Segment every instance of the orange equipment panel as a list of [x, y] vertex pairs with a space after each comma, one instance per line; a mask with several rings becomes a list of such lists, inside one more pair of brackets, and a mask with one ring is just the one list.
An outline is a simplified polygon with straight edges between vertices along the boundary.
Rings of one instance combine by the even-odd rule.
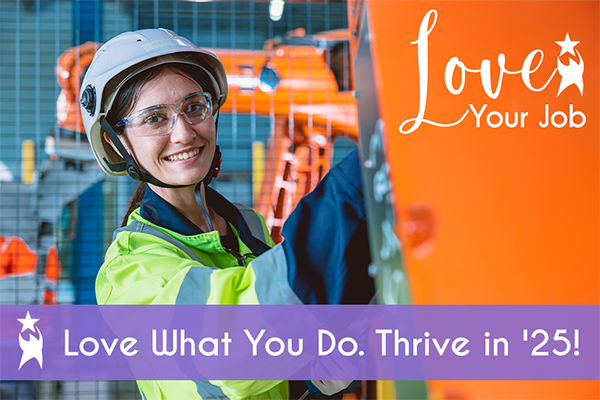
[[[370, 48], [381, 134], [391, 189], [395, 232], [402, 245], [403, 270], [407, 277], [412, 304], [600, 304], [599, 167], [599, 3], [595, 1], [426, 1], [350, 0], [348, 8], [354, 58], [364, 41]], [[431, 398], [460, 399], [599, 399], [599, 382], [456, 381], [428, 383]], [[361, 93], [357, 103], [362, 136]], [[369, 143], [362, 143], [364, 155], [368, 156]], [[378, 274], [378, 284], [383, 288], [383, 274]], [[355, 76], [358, 87], [363, 77]]]
[[29, 247], [20, 237], [14, 237], [0, 236], [0, 279], [7, 277], [11, 277], [31, 274], [35, 273], [38, 257], [37, 253], [29, 248]]

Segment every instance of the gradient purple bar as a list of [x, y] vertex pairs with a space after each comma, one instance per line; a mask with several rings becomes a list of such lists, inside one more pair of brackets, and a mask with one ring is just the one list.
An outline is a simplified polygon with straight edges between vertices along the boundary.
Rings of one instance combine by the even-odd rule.
[[[5, 380], [206, 380], [267, 380], [346, 379], [369, 380], [600, 380], [600, 305], [555, 305], [397, 306], [153, 306], [19, 306], [3, 305], [0, 309], [0, 379]], [[37, 358], [32, 358], [19, 367], [24, 352], [19, 341], [39, 340], [38, 329], [43, 338], [42, 369]], [[28, 311], [35, 322], [36, 331], [27, 330], [18, 319], [25, 319]], [[171, 355], [156, 355], [164, 350], [173, 351], [174, 331], [178, 349]], [[329, 355], [318, 355], [331, 347], [331, 334], [337, 342]], [[120, 344], [128, 337], [137, 340], [129, 346]], [[166, 334], [167, 348], [163, 348], [163, 330]], [[255, 356], [250, 338], [257, 343]], [[89, 338], [81, 351], [80, 342]], [[136, 351], [135, 355], [127, 356], [123, 353]], [[98, 352], [92, 355], [94, 348], [98, 342]], [[299, 353], [300, 338], [303, 346]]]

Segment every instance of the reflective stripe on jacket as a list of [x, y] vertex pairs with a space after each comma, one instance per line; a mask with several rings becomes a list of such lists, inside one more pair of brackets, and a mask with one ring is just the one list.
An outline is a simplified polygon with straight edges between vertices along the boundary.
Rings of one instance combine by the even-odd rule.
[[[302, 304], [289, 285], [285, 253], [280, 245], [276, 246], [257, 257], [251, 254], [249, 247], [239, 239], [239, 235], [233, 224], [229, 224], [239, 241], [239, 253], [246, 256], [247, 266], [240, 266], [238, 259], [223, 248], [218, 231], [203, 233], [195, 235], [184, 235], [151, 223], [140, 215], [140, 209], [136, 209], [129, 217], [129, 223], [136, 221], [152, 227], [182, 243], [194, 253], [201, 262], [195, 260], [177, 245], [154, 235], [140, 231], [120, 231], [107, 251], [104, 263], [99, 271], [96, 283], [96, 295], [99, 304]], [[144, 399], [283, 399], [287, 398], [288, 388], [287, 382], [277, 381], [137, 381]], [[264, 220], [260, 216], [264, 231], [268, 233]], [[274, 245], [267, 233], [268, 246]]]

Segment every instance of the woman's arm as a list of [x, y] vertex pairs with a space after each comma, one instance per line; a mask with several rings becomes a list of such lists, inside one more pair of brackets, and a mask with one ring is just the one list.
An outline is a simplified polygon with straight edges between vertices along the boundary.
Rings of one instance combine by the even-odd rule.
[[[282, 247], [278, 246], [251, 260], [247, 267], [214, 268], [200, 265], [197, 261], [191, 260], [175, 246], [152, 235], [130, 232], [121, 232], [107, 253], [107, 261], [100, 270], [96, 283], [98, 304], [300, 304], [299, 300], [287, 283], [287, 265]], [[215, 398], [246, 399], [287, 398], [288, 386], [286, 381], [227, 381], [142, 381], [138, 383], [144, 393], [161, 393], [169, 398], [179, 398], [185, 392], [186, 398], [195, 399], [210, 395]]]
[[373, 280], [368, 274], [368, 266], [371, 261], [367, 229], [366, 212], [363, 194], [360, 165], [358, 154], [355, 150], [333, 168], [329, 172], [314, 190], [301, 200], [283, 226], [282, 233], [284, 237], [283, 246], [286, 254], [290, 286], [305, 304], [368, 304], [375, 292]]

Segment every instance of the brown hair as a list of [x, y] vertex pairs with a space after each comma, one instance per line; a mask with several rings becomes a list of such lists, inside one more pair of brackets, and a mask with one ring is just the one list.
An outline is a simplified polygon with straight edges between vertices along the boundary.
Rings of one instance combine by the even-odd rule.
[[127, 210], [122, 220], [121, 225], [122, 227], [127, 225], [128, 219], [130, 215], [134, 210], [140, 206], [142, 198], [144, 197], [146, 190], [146, 184], [143, 182], [138, 182], [138, 185], [135, 190], [132, 196], [129, 200], [127, 206]]
[[[106, 117], [106, 119], [113, 128], [116, 134], [120, 136], [124, 134], [123, 127], [114, 127], [120, 120], [130, 114], [137, 103], [141, 91], [145, 84], [159, 77], [167, 71], [172, 71], [179, 74], [193, 78], [205, 91], [209, 91], [214, 100], [215, 97], [214, 90], [206, 73], [202, 70], [191, 65], [181, 64], [165, 64], [151, 68], [136, 75], [126, 82], [117, 94], [111, 108]], [[146, 191], [146, 183], [140, 182], [129, 200], [126, 213], [124, 215], [121, 226], [125, 226], [131, 213], [139, 207]]]

